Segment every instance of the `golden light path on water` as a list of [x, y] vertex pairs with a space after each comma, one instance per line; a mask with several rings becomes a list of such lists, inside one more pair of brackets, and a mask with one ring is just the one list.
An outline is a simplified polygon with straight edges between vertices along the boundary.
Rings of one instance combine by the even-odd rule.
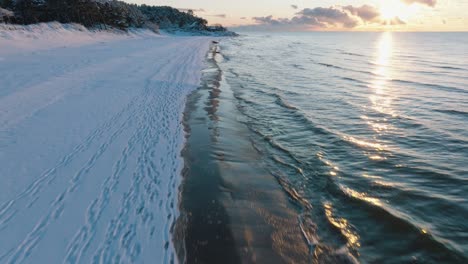
[[[392, 73], [390, 69], [391, 64], [391, 60], [393, 52], [393, 38], [391, 32], [385, 32], [381, 37], [378, 43], [377, 52], [377, 58], [375, 63], [377, 67], [373, 73], [377, 75], [369, 86], [374, 93], [370, 97], [373, 109], [380, 113], [394, 117], [396, 117], [395, 112], [391, 109], [392, 97], [392, 92], [388, 86], [388, 82], [391, 78]], [[372, 126], [376, 132], [381, 132], [381, 128], [385, 127], [381, 125], [379, 126]]]
[[[365, 108], [366, 111], [372, 112], [380, 114], [378, 118], [362, 115], [360, 118], [366, 122], [376, 135], [382, 135], [392, 129], [389, 119], [398, 117], [396, 111], [392, 108], [392, 104], [397, 92], [389, 85], [394, 74], [392, 71], [392, 59], [394, 51], [393, 42], [393, 36], [391, 32], [383, 32], [377, 43], [375, 59], [374, 63], [376, 67], [373, 72], [376, 75], [368, 86], [370, 94], [369, 96], [370, 106]], [[325, 214], [329, 222], [334, 226], [339, 229], [342, 234], [348, 241], [347, 245], [351, 248], [360, 248], [359, 235], [353, 231], [352, 226], [346, 218], [336, 216], [331, 203], [324, 203], [324, 208]], [[374, 137], [374, 140], [365, 139], [360, 139], [356, 137], [345, 135], [343, 139], [366, 150], [367, 158], [376, 162], [387, 159], [383, 154], [390, 149], [388, 146], [380, 142]], [[354, 190], [346, 186], [342, 185], [340, 187], [343, 192], [354, 198], [368, 203], [378, 207], [385, 207], [388, 212], [405, 219], [409, 218], [408, 216], [387, 206], [381, 199], [371, 196], [367, 193]], [[383, 181], [381, 176], [364, 174], [363, 177], [371, 179], [376, 184], [382, 186], [395, 186], [399, 184]], [[333, 169], [332, 164], [328, 164], [332, 169], [330, 173], [333, 176], [337, 176], [336, 170]], [[428, 233], [427, 229], [423, 228], [420, 230], [424, 234]]]
[[325, 203], [324, 206], [325, 214], [329, 222], [335, 227], [339, 229], [343, 236], [347, 239], [347, 243], [349, 247], [354, 248], [360, 247], [359, 236], [356, 232], [354, 232], [348, 220], [345, 219], [340, 217], [336, 217], [334, 214], [332, 204], [328, 203]]
[[[391, 128], [387, 118], [394, 118], [398, 116], [392, 108], [392, 101], [395, 93], [388, 84], [392, 77], [391, 67], [393, 51], [393, 37], [391, 32], [383, 32], [379, 40], [377, 46], [376, 60], [375, 62], [376, 68], [374, 71], [375, 77], [369, 86], [371, 93], [369, 97], [371, 104], [371, 108], [375, 111], [383, 115], [385, 117], [374, 120], [371, 119], [366, 116], [362, 117], [377, 134], [381, 135]], [[373, 146], [378, 151], [384, 151], [385, 147], [381, 144], [376, 142], [360, 142], [356, 142], [361, 145]], [[383, 156], [378, 154], [369, 155], [370, 160], [382, 160], [387, 159]]]
[[[389, 121], [398, 116], [395, 110], [392, 106], [394, 99], [398, 94], [398, 91], [394, 90], [390, 83], [395, 74], [392, 70], [392, 59], [394, 51], [393, 42], [393, 36], [391, 32], [384, 32], [377, 41], [373, 72], [375, 76], [370, 82], [368, 86], [369, 90], [369, 105], [363, 108], [370, 114], [360, 116], [374, 133], [374, 138], [359, 138], [358, 136], [342, 135], [343, 139], [363, 149], [368, 159], [375, 162], [379, 162], [388, 159], [385, 155], [390, 150], [390, 146], [378, 140], [376, 136], [381, 136], [389, 132], [393, 128]], [[347, 241], [347, 247], [352, 250], [357, 250], [361, 245], [359, 233], [354, 230], [352, 223], [347, 219], [340, 215], [334, 208], [333, 203], [329, 202], [323, 202], [323, 209], [328, 222], [340, 231]], [[365, 191], [357, 191], [345, 185], [340, 185], [340, 189], [347, 195], [355, 199], [363, 201], [374, 206], [384, 208], [392, 214], [403, 219], [409, 219], [410, 217], [386, 204], [384, 200], [374, 197]], [[330, 168], [329, 175], [333, 177], [340, 177], [340, 168], [334, 163], [326, 158], [323, 152], [319, 152], [316, 156]], [[389, 187], [398, 186], [398, 183], [385, 181], [381, 176], [375, 175], [371, 175], [364, 173], [362, 176], [371, 180], [376, 185]], [[425, 234], [429, 231], [422, 227], [421, 232]]]
[[[392, 78], [392, 73], [391, 68], [393, 52], [393, 37], [391, 32], [383, 32], [377, 43], [376, 49], [375, 60], [373, 64], [377, 67], [372, 71], [375, 76], [368, 86], [370, 93], [369, 98], [370, 102], [370, 106], [364, 106], [364, 110], [381, 114], [381, 117], [377, 118], [373, 118], [366, 115], [361, 115], [360, 118], [365, 121], [376, 134], [377, 135], [381, 135], [392, 128], [389, 119], [398, 117], [397, 113], [392, 109], [392, 103], [395, 93], [388, 84]], [[355, 145], [371, 150], [373, 152], [368, 154], [369, 159], [377, 161], [386, 159], [386, 157], [381, 155], [381, 153], [388, 150], [388, 146], [384, 144], [380, 143], [375, 140], [363, 139], [356, 137], [347, 135], [343, 135], [342, 138], [347, 141]]]
[[[391, 126], [387, 120], [398, 116], [392, 108], [392, 102], [396, 92], [395, 90], [394, 92], [389, 84], [393, 74], [391, 69], [393, 53], [394, 53], [393, 44], [393, 36], [391, 32], [383, 32], [377, 43], [375, 59], [375, 63], [376, 67], [374, 71], [375, 77], [368, 86], [370, 93], [369, 99], [371, 103], [370, 108], [374, 111], [381, 114], [384, 116], [376, 119], [363, 115], [361, 119], [365, 120], [370, 127], [377, 135], [381, 135], [390, 129]], [[387, 159], [382, 153], [389, 149], [386, 145], [376, 141], [372, 142], [357, 139], [353, 137], [348, 137], [347, 140], [361, 147], [365, 147], [374, 150], [374, 152], [367, 155], [370, 160], [379, 161]], [[356, 192], [348, 192], [352, 196], [370, 202], [375, 205], [381, 205], [380, 201], [374, 198], [368, 198], [365, 194]]]
[[[377, 135], [381, 135], [391, 128], [387, 119], [397, 117], [396, 113], [392, 108], [392, 100], [394, 96], [394, 92], [388, 84], [392, 77], [391, 67], [393, 51], [393, 37], [391, 32], [383, 32], [377, 43], [375, 59], [374, 63], [376, 67], [373, 72], [376, 75], [368, 86], [370, 94], [369, 96], [370, 106], [364, 108], [366, 111], [379, 113], [381, 117], [376, 118], [363, 115], [360, 118], [366, 122]], [[351, 225], [348, 220], [342, 217], [338, 217], [334, 215], [331, 203], [324, 203], [325, 214], [329, 222], [338, 229], [347, 240], [348, 247], [353, 248], [360, 248], [359, 235], [351, 229]], [[361, 139], [354, 136], [344, 135], [343, 139], [355, 145], [365, 149], [366, 154], [369, 159], [378, 162], [387, 158], [382, 154], [388, 150], [388, 146], [379, 142], [374, 138], [374, 140], [366, 139]], [[354, 198], [368, 203], [378, 207], [383, 207], [385, 206], [381, 200], [370, 196], [365, 192], [360, 192], [344, 186], [340, 186], [341, 190], [348, 195]], [[383, 182], [379, 176], [370, 176], [364, 173], [363, 177], [369, 178], [373, 178], [376, 184], [385, 185], [392, 185], [392, 183]], [[331, 168], [330, 175], [337, 176], [337, 169], [332, 168], [334, 165], [326, 162]]]

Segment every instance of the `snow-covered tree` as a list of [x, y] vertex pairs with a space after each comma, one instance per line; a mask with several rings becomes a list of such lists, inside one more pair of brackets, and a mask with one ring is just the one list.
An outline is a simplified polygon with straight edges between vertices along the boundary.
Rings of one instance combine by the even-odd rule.
[[153, 30], [157, 30], [158, 28], [191, 31], [220, 31], [225, 30], [222, 26], [212, 27], [208, 27], [205, 19], [195, 16], [193, 12], [182, 12], [177, 9], [166, 6], [154, 6], [130, 4], [116, 0], [0, 0], [0, 6], [8, 9], [14, 12], [14, 19], [4, 19], [3, 17], [1, 21], [12, 22], [26, 24], [55, 21], [63, 23], [78, 23], [88, 27], [101, 27], [102, 25], [121, 29], [147, 27]]

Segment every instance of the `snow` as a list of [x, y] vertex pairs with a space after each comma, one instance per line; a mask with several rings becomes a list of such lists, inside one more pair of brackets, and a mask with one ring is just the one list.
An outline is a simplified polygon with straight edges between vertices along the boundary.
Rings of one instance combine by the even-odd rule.
[[0, 171], [0, 263], [167, 263], [176, 260], [171, 234], [171, 227], [178, 214], [178, 192], [183, 164], [180, 153], [184, 143], [184, 134], [181, 122], [186, 96], [198, 86], [204, 59], [211, 39], [206, 37], [180, 37], [160, 36], [145, 32], [121, 34], [80, 30], [78, 26], [44, 24], [13, 30], [0, 29]]
[[5, 16], [10, 17], [14, 16], [14, 13], [12, 11], [4, 9], [0, 7], [0, 16]]
[[78, 24], [63, 24], [56, 22], [49, 23], [42, 23], [23, 26], [24, 25], [4, 24], [0, 23], [0, 55], [5, 54], [21, 53], [27, 51], [37, 51], [46, 49], [57, 48], [75, 47], [93, 43], [120, 40], [131, 38], [138, 38], [154, 37], [159, 36], [148, 30], [138, 30], [136, 29], [126, 32], [116, 30], [90, 31], [83, 26]]

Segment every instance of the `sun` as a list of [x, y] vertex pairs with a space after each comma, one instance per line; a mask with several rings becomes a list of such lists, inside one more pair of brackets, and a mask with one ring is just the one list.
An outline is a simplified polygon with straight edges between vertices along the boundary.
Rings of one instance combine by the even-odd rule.
[[395, 1], [381, 1], [383, 2], [380, 7], [380, 14], [383, 19], [388, 20], [392, 19], [398, 16], [399, 12], [402, 9], [399, 9], [400, 6], [396, 4], [395, 5]]
[[413, 4], [409, 5], [403, 4], [401, 1], [397, 0], [382, 0], [380, 6], [380, 14], [381, 18], [387, 21], [394, 20], [392, 19], [398, 18], [404, 20], [406, 20], [418, 14], [419, 9], [418, 5]]

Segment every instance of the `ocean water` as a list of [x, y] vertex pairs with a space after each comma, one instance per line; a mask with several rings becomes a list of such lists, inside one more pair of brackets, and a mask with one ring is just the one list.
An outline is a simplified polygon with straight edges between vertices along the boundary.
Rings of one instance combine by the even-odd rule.
[[[287, 195], [298, 215], [297, 225], [312, 231], [304, 233], [304, 240], [313, 249], [319, 244], [344, 252], [363, 263], [466, 263], [468, 257], [468, 33], [396, 33], [384, 32], [380, 33], [253, 33], [221, 41], [217, 63], [222, 73], [221, 91], [216, 96], [234, 106], [235, 110], [224, 110], [238, 123], [233, 126], [244, 126], [248, 132], [235, 135], [247, 139], [258, 156], [255, 166], [260, 167], [271, 176]], [[224, 151], [233, 155], [249, 156], [253, 154], [239, 151], [236, 146], [225, 147]], [[223, 121], [223, 109], [217, 111]], [[255, 172], [248, 177], [255, 179]], [[300, 219], [309, 219], [304, 224]]]

